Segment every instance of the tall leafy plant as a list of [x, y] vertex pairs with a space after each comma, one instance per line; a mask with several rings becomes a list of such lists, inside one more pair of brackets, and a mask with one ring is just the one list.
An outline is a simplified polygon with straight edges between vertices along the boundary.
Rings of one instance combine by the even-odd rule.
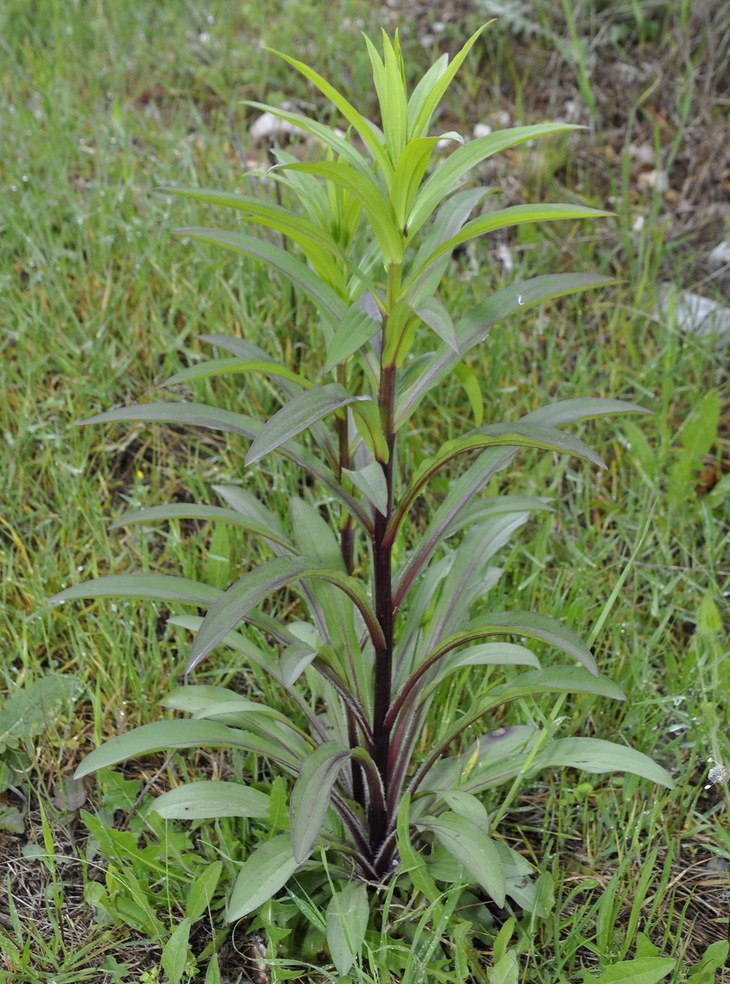
[[[484, 209], [486, 189], [469, 182], [473, 169], [495, 152], [574, 128], [562, 122], [516, 127], [465, 142], [455, 133], [430, 135], [431, 121], [452, 79], [482, 32], [478, 30], [452, 60], [442, 55], [408, 95], [399, 41], [383, 36], [382, 55], [366, 40], [382, 124], [375, 125], [318, 73], [292, 57], [282, 56], [326, 97], [347, 124], [347, 134], [301, 114], [256, 104], [308, 132], [324, 159], [304, 163], [282, 150], [267, 176], [282, 190], [277, 205], [258, 196], [202, 189], [167, 189], [197, 201], [233, 209], [243, 221], [283, 234], [288, 249], [265, 237], [213, 228], [181, 228], [179, 234], [258, 259], [290, 281], [314, 313], [322, 344], [306, 358], [310, 377], [283, 364], [249, 341], [218, 334], [202, 337], [227, 354], [175, 374], [170, 385], [231, 373], [262, 374], [280, 395], [281, 407], [268, 421], [193, 401], [142, 404], [95, 415], [84, 423], [176, 422], [242, 435], [250, 442], [244, 463], [248, 468], [277, 453], [310, 478], [308, 497], [291, 499], [289, 516], [276, 515], [242, 486], [213, 486], [223, 505], [171, 504], [129, 513], [118, 522], [131, 524], [185, 517], [236, 525], [265, 543], [273, 556], [224, 589], [163, 573], [107, 576], [64, 590], [55, 600], [127, 595], [208, 608], [205, 617], [181, 616], [171, 621], [196, 630], [186, 667], [191, 671], [223, 644], [268, 673], [287, 699], [272, 707], [229, 689], [189, 684], [172, 692], [165, 705], [191, 716], [154, 722], [112, 739], [89, 755], [76, 775], [156, 750], [212, 745], [246, 750], [268, 759], [274, 773], [290, 779], [288, 818], [280, 818], [265, 787], [202, 780], [159, 796], [155, 808], [166, 817], [244, 816], [280, 819], [245, 861], [228, 903], [232, 920], [264, 904], [296, 874], [326, 864], [335, 888], [327, 918], [331, 950], [342, 973], [351, 963], [367, 908], [365, 883], [405, 876], [433, 902], [445, 877], [475, 882], [501, 907], [508, 895], [526, 908], [536, 904], [527, 862], [493, 834], [499, 816], [487, 812], [482, 794], [540, 769], [573, 766], [592, 772], [625, 770], [670, 786], [668, 773], [632, 748], [593, 738], [557, 738], [533, 725], [494, 726], [494, 714], [506, 704], [544, 694], [588, 693], [623, 700], [622, 690], [600, 673], [589, 649], [570, 629], [544, 613], [487, 610], [483, 600], [501, 573], [490, 561], [534, 511], [550, 508], [543, 497], [485, 494], [490, 482], [524, 447], [571, 455], [602, 468], [601, 458], [581, 440], [562, 431], [566, 424], [642, 408], [612, 399], [582, 398], [553, 403], [508, 423], [483, 422], [479, 379], [462, 361], [501, 319], [523, 308], [612, 282], [594, 273], [541, 275], [497, 291], [455, 320], [438, 294], [454, 250], [478, 236], [524, 223], [599, 218], [607, 213], [579, 205], [543, 204]], [[403, 450], [409, 422], [425, 400], [453, 373], [464, 383], [478, 425], [407, 467]], [[410, 513], [433, 479], [446, 471], [456, 476], [417, 538], [410, 533]], [[443, 720], [433, 706], [455, 675], [468, 667], [476, 671], [457, 718]], [[263, 604], [284, 587], [297, 593], [306, 616], [284, 623]], [[534, 640], [563, 658], [543, 664], [528, 643]], [[453, 151], [434, 160], [437, 143], [449, 139]]]

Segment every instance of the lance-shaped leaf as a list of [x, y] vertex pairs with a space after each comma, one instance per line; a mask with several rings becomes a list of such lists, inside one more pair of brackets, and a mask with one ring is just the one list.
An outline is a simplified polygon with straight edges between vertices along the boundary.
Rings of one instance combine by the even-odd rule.
[[427, 326], [433, 330], [435, 334], [455, 352], [459, 352], [459, 346], [450, 314], [441, 301], [435, 295], [424, 299], [415, 307], [415, 312]]
[[[401, 604], [410, 587], [421, 572], [437, 548], [478, 492], [485, 488], [492, 476], [508, 465], [517, 452], [517, 448], [503, 450], [491, 449], [483, 453], [460, 478], [453, 482], [444, 500], [437, 510], [400, 576], [394, 594], [394, 604], [396, 608]], [[563, 401], [540, 408], [527, 414], [521, 419], [521, 423], [529, 422], [552, 427], [560, 427], [566, 424], [618, 413], [639, 412], [650, 412], [645, 408], [633, 403], [611, 399], [585, 397]]]
[[196, 402], [177, 401], [173, 402], [138, 404], [117, 408], [94, 415], [79, 422], [83, 427], [89, 424], [137, 421], [186, 424], [224, 432], [239, 434], [248, 438], [254, 438], [261, 428], [261, 424], [246, 415]]
[[391, 216], [389, 205], [375, 181], [367, 178], [358, 171], [343, 162], [329, 161], [284, 165], [287, 169], [303, 171], [323, 178], [344, 189], [358, 201], [364, 209], [384, 257], [389, 263], [398, 264], [403, 261], [403, 247], [402, 236]]
[[495, 666], [520, 665], [540, 668], [541, 664], [535, 654], [525, 647], [517, 644], [499, 642], [472, 646], [458, 653], [452, 653], [441, 661], [437, 678], [419, 694], [419, 703], [423, 704], [435, 690], [439, 688], [447, 676], [459, 669], [470, 666]]
[[[202, 404], [181, 401], [177, 402], [131, 405], [98, 414], [79, 422], [85, 424], [130, 421], [140, 421], [187, 424], [227, 432], [235, 433], [254, 439], [265, 426], [244, 415]], [[331, 470], [316, 457], [294, 441], [288, 441], [278, 448], [279, 452], [302, 467], [329, 489], [347, 510], [362, 523], [367, 530], [371, 528], [371, 517], [358, 500], [344, 491]]]
[[610, 398], [580, 397], [550, 404], [528, 413], [520, 419], [524, 422], [532, 422], [553, 427], [561, 427], [568, 423], [589, 420], [616, 414], [631, 413], [653, 413], [648, 408], [634, 403]]
[[429, 479], [440, 471], [444, 464], [464, 453], [496, 446], [530, 447], [571, 454], [594, 463], [603, 468], [607, 467], [600, 457], [582, 441], [557, 429], [520, 421], [514, 424], [495, 424], [475, 429], [465, 436], [446, 442], [437, 454], [425, 460], [416, 471], [409, 486], [389, 524], [388, 535], [393, 540], [405, 515]]
[[332, 383], [322, 386], [314, 387], [299, 394], [287, 403], [263, 425], [250, 447], [244, 463], [249, 466], [310, 427], [316, 422], [332, 413], [358, 401], [369, 400], [367, 396], [351, 396], [340, 383]]
[[366, 36], [365, 41], [372, 69], [373, 79], [377, 93], [386, 148], [390, 160], [396, 162], [407, 141], [407, 103], [405, 83], [405, 73], [399, 41], [397, 35], [393, 44], [383, 30], [381, 34], [385, 58], [381, 59], [371, 41]]
[[233, 509], [193, 503], [176, 503], [167, 505], [152, 507], [125, 513], [111, 525], [112, 529], [119, 526], [182, 519], [187, 518], [230, 523], [247, 531], [271, 540], [290, 552], [295, 552], [295, 547], [283, 536], [277, 534]]
[[670, 788], [674, 788], [674, 782], [668, 772], [647, 756], [633, 748], [597, 738], [578, 738], [558, 739], [551, 741], [533, 759], [530, 766], [530, 773], [553, 767], [572, 767], [589, 773], [628, 772]]
[[383, 516], [387, 515], [387, 484], [381, 463], [375, 461], [357, 470], [343, 469], [343, 472], [363, 495]]
[[319, 89], [341, 113], [358, 134], [373, 156], [383, 174], [389, 183], [393, 170], [382, 142], [371, 123], [363, 117], [347, 99], [325, 79], [314, 70], [302, 62], [274, 49], [267, 49], [293, 66]]
[[418, 828], [432, 831], [437, 839], [456, 860], [462, 865], [466, 872], [494, 901], [499, 907], [503, 907], [506, 895], [505, 875], [499, 853], [493, 840], [480, 828], [464, 817], [452, 812], [447, 812], [436, 818], [425, 818], [417, 824]]
[[263, 505], [256, 496], [239, 486], [219, 485], [212, 485], [213, 489], [234, 511], [267, 531], [271, 539], [287, 540], [281, 523], [278, 517]]
[[289, 834], [280, 834], [263, 843], [259, 844], [243, 865], [236, 880], [226, 912], [226, 917], [229, 922], [235, 921], [259, 908], [268, 901], [281, 889], [300, 866], [293, 855]]
[[169, 575], [155, 574], [126, 574], [122, 575], [106, 575], [65, 589], [53, 596], [49, 601], [53, 603], [82, 598], [113, 597], [126, 597], [147, 598], [165, 601], [179, 601], [204, 606], [210, 605], [218, 599], [222, 593], [218, 588], [186, 578]]
[[496, 291], [461, 318], [454, 327], [459, 349], [458, 354], [445, 344], [424, 364], [414, 382], [410, 384], [399, 399], [395, 417], [396, 430], [409, 418], [427, 392], [437, 385], [456, 368], [465, 355], [478, 344], [484, 341], [492, 325], [519, 309], [570, 294], [615, 283], [615, 279], [593, 274], [568, 274], [538, 276]]
[[254, 257], [279, 270], [296, 287], [312, 299], [325, 320], [327, 341], [345, 315], [347, 306], [330, 286], [303, 262], [284, 249], [262, 239], [247, 235], [223, 230], [194, 227], [175, 229], [172, 234], [189, 237], [196, 240], [220, 246], [238, 253]]
[[367, 888], [363, 882], [351, 882], [342, 890], [334, 893], [326, 914], [326, 938], [332, 959], [339, 974], [346, 975], [360, 953], [368, 926], [370, 911]]
[[290, 803], [290, 823], [292, 850], [296, 860], [301, 863], [309, 856], [320, 834], [330, 804], [333, 787], [343, 766], [350, 758], [350, 749], [333, 742], [326, 742], [309, 755], [301, 765], [299, 775], [292, 791]]
[[206, 657], [264, 596], [296, 580], [309, 577], [330, 582], [338, 587], [353, 600], [363, 616], [367, 627], [375, 644], [384, 645], [382, 631], [361, 583], [357, 580], [340, 572], [319, 567], [311, 558], [287, 557], [273, 559], [246, 574], [227, 590], [211, 608], [205, 618], [191, 648], [186, 668], [188, 673]]
[[[348, 161], [355, 168], [367, 177], [371, 171], [371, 163], [357, 151], [353, 145], [336, 130], [304, 115], [271, 105], [245, 99], [241, 104], [256, 109], [263, 113], [267, 112], [300, 128], [322, 142], [333, 150], [336, 156]], [[278, 173], [274, 171], [270, 174], [276, 179]], [[284, 163], [295, 162], [283, 159]], [[277, 157], [283, 156], [279, 150]]]
[[590, 651], [582, 640], [562, 623], [545, 614], [526, 611], [515, 611], [511, 612], [495, 612], [474, 620], [466, 627], [442, 640], [436, 650], [425, 657], [418, 672], [422, 672], [424, 667], [431, 665], [447, 653], [462, 645], [488, 636], [510, 634], [524, 636], [545, 642], [572, 656], [595, 676], [598, 672], [597, 665]]
[[408, 132], [409, 138], [426, 136], [431, 119], [443, 96], [473, 46], [486, 28], [486, 23], [477, 29], [449, 63], [448, 56], [444, 55], [429, 69], [416, 86], [409, 100], [408, 107]]
[[412, 139], [399, 154], [390, 191], [390, 199], [398, 226], [404, 233], [411, 233], [407, 226], [409, 213], [436, 144], [440, 137]]
[[278, 230], [299, 244], [306, 253], [308, 246], [315, 246], [333, 254], [337, 254], [337, 248], [328, 230], [321, 225], [313, 222], [276, 203], [266, 201], [261, 198], [243, 194], [202, 188], [186, 188], [165, 186], [159, 189], [167, 194], [172, 194], [241, 211], [263, 225]]
[[428, 773], [423, 784], [424, 790], [442, 790], [452, 788], [462, 788], [468, 791], [475, 791], [480, 788], [479, 781], [484, 773], [495, 773], [520, 752], [522, 762], [538, 731], [536, 727], [523, 725], [510, 725], [505, 727], [501, 727], [482, 735], [464, 751], [457, 755], [440, 758], [432, 767]]
[[231, 357], [232, 358], [211, 359], [196, 365], [188, 367], [176, 373], [161, 383], [159, 387], [164, 387], [176, 385], [199, 379], [236, 373], [253, 372], [294, 383], [303, 388], [309, 388], [312, 384], [307, 380], [281, 364], [270, 360], [254, 360]]
[[345, 317], [336, 330], [327, 348], [327, 358], [322, 370], [323, 374], [329, 372], [356, 352], [381, 329], [381, 321], [364, 308], [359, 302], [350, 306]]
[[625, 701], [625, 695], [619, 687], [606, 677], [592, 674], [581, 666], [557, 666], [522, 673], [512, 682], [491, 688], [484, 696], [475, 700], [459, 719], [441, 734], [409, 783], [407, 792], [414, 792], [419, 789], [437, 761], [463, 732], [496, 708], [521, 697], [536, 696], [546, 693], [587, 693]]
[[446, 254], [426, 267], [426, 261], [441, 242], [457, 233], [462, 227], [475, 207], [484, 200], [490, 189], [480, 187], [466, 189], [455, 193], [448, 201], [443, 204], [426, 232], [415, 256], [408, 269], [417, 269], [422, 271], [418, 278], [409, 282], [408, 290], [401, 293], [400, 299], [406, 301], [413, 307], [417, 307], [421, 300], [435, 294], [450, 261], [450, 255]]
[[[207, 746], [226, 747], [236, 747], [266, 755], [272, 754], [264, 741], [255, 735], [214, 722], [180, 719], [153, 722], [111, 739], [90, 753], [75, 772], [74, 778], [81, 778], [100, 768], [111, 766], [127, 759], [139, 757], [154, 752], [188, 748], [202, 748]], [[276, 761], [281, 759], [280, 750], [274, 747], [273, 756]]]
[[451, 255], [456, 247], [474, 238], [499, 229], [538, 222], [570, 219], [606, 217], [613, 213], [578, 205], [549, 203], [545, 204], [511, 206], [474, 219], [467, 223], [459, 232], [440, 243], [422, 265], [412, 271], [404, 286], [405, 291], [424, 274], [430, 265], [445, 255]]
[[557, 133], [582, 128], [574, 124], [558, 123], [547, 123], [528, 126], [515, 127], [497, 131], [470, 141], [454, 150], [433, 173], [424, 185], [412, 209], [409, 219], [409, 232], [418, 230], [432, 212], [472, 168], [495, 154], [530, 140]]
[[205, 819], [225, 817], [245, 817], [258, 818], [267, 816], [270, 803], [269, 796], [263, 792], [239, 783], [223, 781], [198, 781], [184, 784], [157, 797], [150, 808], [166, 819]]

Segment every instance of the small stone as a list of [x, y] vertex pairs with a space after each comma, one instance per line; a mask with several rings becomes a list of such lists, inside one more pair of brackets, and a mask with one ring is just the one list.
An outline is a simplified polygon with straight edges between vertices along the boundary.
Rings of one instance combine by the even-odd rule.
[[473, 129], [473, 135], [474, 139], [486, 136], [492, 133], [492, 128], [489, 124], [483, 123], [476, 123]]

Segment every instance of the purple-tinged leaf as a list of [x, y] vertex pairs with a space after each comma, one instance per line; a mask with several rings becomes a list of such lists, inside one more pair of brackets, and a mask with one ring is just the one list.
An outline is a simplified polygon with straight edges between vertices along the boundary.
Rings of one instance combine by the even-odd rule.
[[374, 508], [384, 516], [387, 516], [387, 485], [382, 466], [379, 462], [371, 462], [371, 463], [355, 471], [343, 468], [343, 472]]
[[176, 373], [160, 384], [158, 388], [177, 385], [199, 379], [236, 373], [258, 373], [271, 377], [276, 380], [280, 379], [304, 388], [309, 388], [312, 384], [307, 380], [286, 367], [270, 360], [259, 360], [241, 359], [237, 357], [212, 359], [186, 368]]
[[114, 597], [123, 597], [146, 598], [165, 601], [178, 601], [203, 606], [211, 605], [223, 594], [218, 588], [186, 578], [171, 575], [143, 574], [106, 575], [65, 589], [53, 596], [49, 602], [54, 603], [83, 598]]
[[544, 406], [523, 416], [521, 422], [533, 422], [542, 426], [561, 427], [566, 424], [625, 413], [653, 413], [647, 408], [631, 402], [609, 398], [581, 397], [558, 402]]
[[[255, 735], [215, 722], [181, 719], [158, 721], [142, 726], [111, 739], [90, 753], [76, 770], [74, 778], [81, 778], [98, 769], [109, 767], [127, 759], [143, 756], [154, 752], [188, 748], [200, 748], [208, 746], [225, 747], [236, 747], [268, 755], [264, 741]], [[274, 748], [275, 758], [279, 759], [279, 750]]]
[[400, 397], [395, 416], [395, 426], [397, 430], [411, 416], [425, 394], [450, 374], [469, 351], [486, 338], [492, 325], [518, 310], [566, 295], [615, 283], [615, 279], [593, 274], [567, 273], [569, 274], [542, 275], [507, 287], [493, 293], [456, 323], [455, 330], [459, 344], [459, 353], [455, 354], [449, 346], [444, 345], [427, 361], [417, 378]]
[[446, 442], [436, 454], [422, 462], [412, 478], [411, 482], [389, 524], [388, 536], [393, 540], [407, 512], [430, 478], [437, 474], [445, 464], [464, 453], [498, 446], [535, 448], [571, 454], [606, 468], [605, 463], [591, 448], [582, 441], [555, 428], [526, 423], [521, 420], [514, 424], [496, 424], [475, 429], [463, 437]]
[[314, 387], [299, 394], [287, 403], [262, 426], [250, 447], [245, 459], [245, 464], [249, 466], [259, 460], [265, 455], [278, 448], [325, 417], [349, 405], [370, 398], [363, 396], [352, 396], [338, 383], [332, 383], [322, 386]]
[[476, 619], [463, 629], [442, 640], [435, 652], [426, 656], [421, 666], [432, 663], [441, 658], [440, 654], [446, 654], [461, 645], [492, 635], [503, 635], [508, 634], [524, 636], [542, 641], [572, 656], [593, 675], [598, 675], [596, 662], [587, 646], [578, 636], [560, 622], [545, 614], [527, 611], [495, 612]]
[[235, 510], [195, 503], [176, 503], [167, 505], [156, 506], [125, 513], [111, 525], [112, 529], [125, 525], [165, 521], [188, 518], [229, 523], [250, 532], [271, 540], [289, 552], [296, 552], [294, 546], [285, 537], [278, 535]]
[[302, 578], [320, 579], [334, 584], [352, 599], [362, 614], [371, 637], [380, 645], [384, 644], [381, 629], [360, 581], [340, 572], [319, 567], [311, 558], [285, 557], [272, 560], [247, 573], [226, 591], [211, 608], [205, 618], [191, 648], [185, 672], [189, 672], [207, 656], [264, 596]]
[[350, 749], [333, 742], [327, 742], [312, 752], [302, 764], [298, 777], [291, 794], [290, 811], [291, 840], [294, 858], [302, 863], [310, 854], [321, 832], [331, 801], [332, 790], [342, 768], [350, 757]]

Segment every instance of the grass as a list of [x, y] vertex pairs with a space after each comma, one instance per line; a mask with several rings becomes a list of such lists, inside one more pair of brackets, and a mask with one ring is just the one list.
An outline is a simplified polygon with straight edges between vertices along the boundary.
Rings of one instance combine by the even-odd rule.
[[[78, 697], [50, 700], [51, 720], [16, 730], [10, 748], [0, 744], [0, 875], [0, 981], [12, 984], [173, 980], [173, 936], [204, 867], [222, 860], [220, 887], [192, 927], [179, 980], [203, 981], [214, 949], [231, 976], [257, 965], [256, 938], [286, 944], [305, 897], [274, 902], [256, 923], [221, 934], [220, 902], [253, 833], [245, 828], [159, 826], [143, 812], [150, 795], [188, 771], [215, 775], [252, 766], [208, 757], [135, 763], [86, 791], [61, 786], [86, 750], [109, 734], [155, 718], [159, 699], [180, 679], [186, 636], [149, 605], [124, 602], [49, 609], [45, 599], [74, 579], [143, 568], [226, 582], [252, 557], [243, 539], [212, 543], [208, 528], [108, 529], [123, 507], [205, 496], [211, 483], [240, 480], [240, 447], [216, 437], [166, 429], [76, 428], [75, 419], [152, 394], [158, 382], [199, 357], [202, 331], [241, 333], [294, 363], [307, 340], [306, 313], [261, 270], [169, 239], [167, 229], [196, 221], [196, 208], [150, 191], [163, 183], [243, 187], [252, 114], [240, 101], [293, 99], [316, 112], [314, 96], [262, 49], [262, 41], [298, 55], [359, 94], [369, 91], [359, 31], [400, 24], [406, 50], [419, 68], [474, 25], [355, 1], [255, 4], [68, 4], [11, 0], [0, 15], [0, 103], [6, 139], [0, 170], [2, 197], [0, 428], [6, 442], [2, 473], [0, 637], [4, 651], [0, 688], [10, 696], [55, 673], [78, 681]], [[580, 697], [562, 708], [532, 707], [536, 721], [560, 713], [563, 731], [616, 738], [656, 756], [677, 778], [671, 794], [631, 779], [547, 775], [519, 792], [503, 826], [508, 839], [534, 861], [556, 903], [545, 921], [521, 917], [500, 947], [515, 951], [523, 981], [573, 980], [642, 950], [644, 937], [678, 962], [669, 979], [676, 982], [727, 927], [728, 791], [706, 787], [707, 759], [729, 762], [727, 598], [730, 587], [730, 505], [726, 480], [711, 491], [696, 485], [700, 468], [717, 480], [729, 458], [727, 353], [680, 333], [655, 311], [660, 280], [717, 296], [723, 280], [703, 266], [703, 254], [722, 237], [722, 84], [728, 66], [711, 5], [637, 1], [577, 6], [514, 2], [466, 66], [442, 126], [468, 129], [502, 111], [526, 123], [563, 115], [570, 100], [589, 133], [501, 158], [483, 180], [500, 188], [506, 203], [573, 198], [617, 212], [602, 228], [525, 231], [475, 247], [453, 264], [451, 301], [463, 310], [518, 274], [596, 269], [622, 278], [613, 290], [547, 307], [496, 332], [471, 363], [480, 378], [488, 418], [516, 416], [547, 400], [587, 394], [637, 399], [656, 413], [607, 430], [594, 422], [589, 435], [610, 465], [606, 474], [523, 456], [508, 479], [512, 491], [556, 496], [556, 515], [535, 520], [500, 560], [507, 571], [495, 603], [549, 612], [589, 636], [628, 564], [628, 573], [594, 645], [601, 666], [631, 697], [624, 705]], [[399, 900], [384, 898], [383, 930], [362, 978], [414, 980], [450, 955], [471, 979], [486, 981], [502, 916], [488, 918], [469, 943], [458, 913], [399, 911]], [[471, 419], [467, 397], [455, 382], [413, 424], [413, 443], [426, 448]], [[276, 403], [264, 386], [244, 391], [227, 381], [197, 386], [195, 396], [270, 414]], [[293, 479], [275, 462], [246, 480], [276, 503], [287, 502]], [[266, 687], [265, 677], [220, 656], [197, 679], [223, 683], [234, 672], [254, 694]], [[673, 194], [642, 182], [635, 147], [648, 145]], [[125, 830], [129, 838], [101, 844], [81, 820], [81, 808]], [[322, 963], [316, 927], [295, 943], [305, 962]], [[400, 952], [396, 931], [421, 922], [410, 957]], [[423, 940], [430, 919], [442, 935], [442, 956]], [[680, 428], [693, 410], [700, 414], [699, 441]], [[658, 87], [642, 75], [648, 64], [667, 83]], [[717, 392], [717, 421], [702, 400]]]

